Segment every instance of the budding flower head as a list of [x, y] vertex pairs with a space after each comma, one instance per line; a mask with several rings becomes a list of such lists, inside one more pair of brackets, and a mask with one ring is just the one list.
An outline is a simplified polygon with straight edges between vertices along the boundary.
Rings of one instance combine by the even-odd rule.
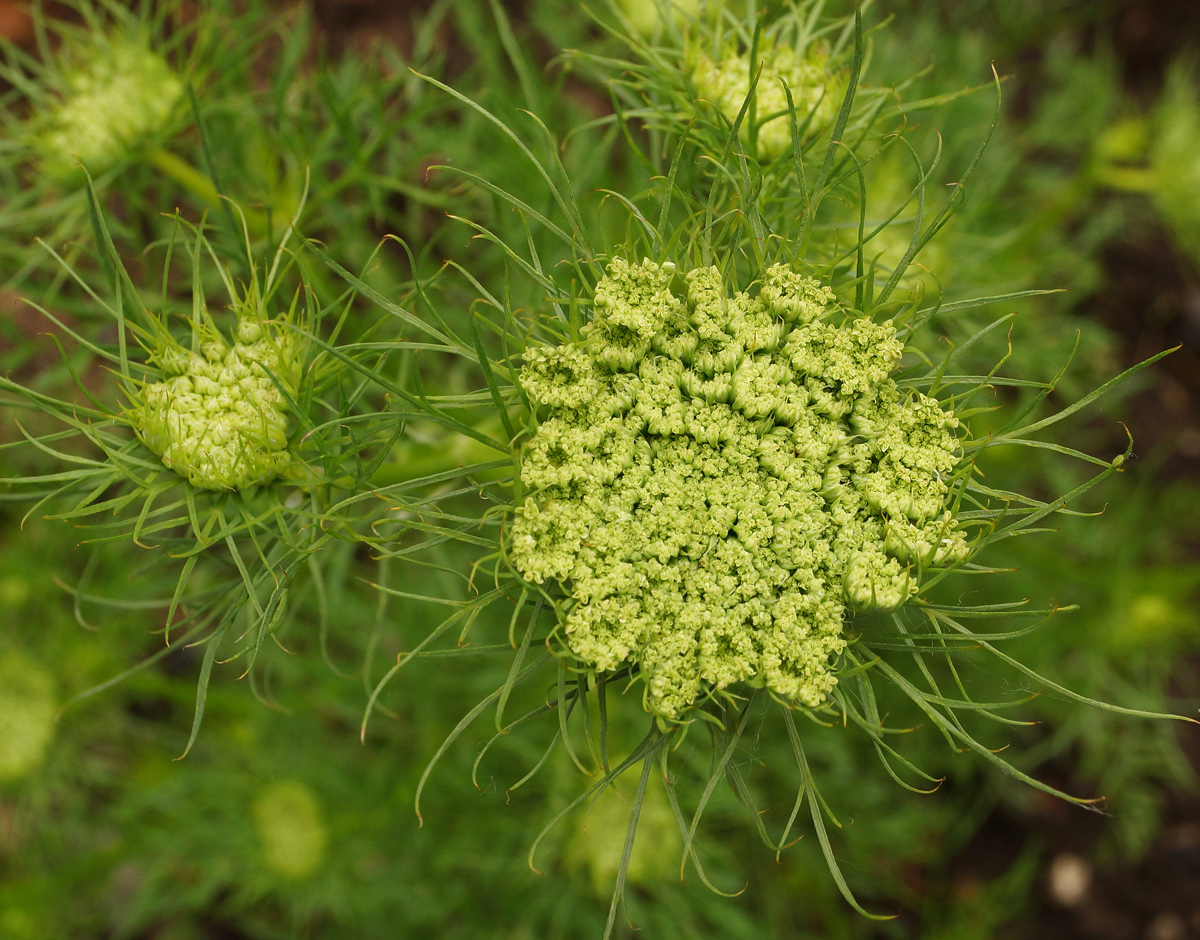
[[[764, 159], [773, 159], [787, 152], [792, 143], [792, 107], [798, 124], [805, 128], [804, 136], [814, 136], [833, 121], [841, 104], [844, 82], [828, 65], [826, 53], [817, 47], [799, 53], [785, 41], [762, 45], [753, 60], [749, 53], [730, 50], [716, 60], [703, 52], [698, 56], [692, 75], [697, 97], [709, 101], [734, 124], [752, 91], [755, 97], [753, 118], [747, 113], [740, 126], [741, 138], [749, 141], [752, 129], [756, 134], [759, 153]], [[761, 64], [757, 85], [752, 82]], [[787, 102], [789, 90], [793, 107]]]
[[107, 171], [162, 130], [183, 92], [183, 84], [166, 61], [143, 42], [122, 37], [101, 37], [70, 50], [72, 59], [61, 72], [57, 97], [33, 118], [29, 127], [32, 146], [40, 156], [42, 170], [55, 179], [73, 178], [81, 162], [93, 175]]
[[325, 859], [328, 835], [319, 804], [313, 792], [300, 781], [286, 780], [271, 785], [254, 802], [254, 815], [263, 864], [269, 869], [290, 879], [302, 879], [312, 874], [320, 868]]
[[[590, 805], [587, 814], [580, 817], [574, 832], [570, 833], [564, 854], [568, 866], [580, 868], [588, 874], [593, 888], [598, 896], [607, 896], [621, 868], [630, 797], [623, 796], [614, 785], [602, 791]], [[625, 869], [625, 881], [630, 884], [652, 887], [678, 875], [678, 861], [682, 843], [679, 830], [660, 779], [652, 779], [639, 809], [638, 837]], [[627, 772], [620, 782], [631, 794], [637, 787], [636, 775]]]
[[0, 648], [0, 781], [19, 778], [32, 771], [40, 764], [52, 736], [56, 709], [52, 679], [43, 669], [16, 651]]
[[289, 398], [294, 400], [300, 379], [299, 357], [294, 338], [263, 318], [257, 304], [249, 302], [237, 308], [238, 324], [233, 344], [229, 343], [206, 316], [194, 329], [192, 349], [188, 349], [164, 333], [152, 357], [164, 376], [162, 381], [144, 384], [134, 390], [135, 406], [128, 417], [142, 441], [163, 460], [164, 465], [188, 479], [196, 487], [209, 490], [239, 490], [276, 479], [294, 460], [288, 450]]
[[1094, 180], [1116, 189], [1144, 194], [1152, 200], [1178, 245], [1200, 265], [1200, 73], [1193, 62], [1183, 59], [1174, 63], [1168, 72], [1164, 89], [1152, 113], [1122, 118], [1107, 128], [1095, 141], [1091, 170]]
[[924, 568], [961, 563], [970, 550], [950, 511], [951, 477], [960, 459], [956, 420], [934, 398], [900, 388], [890, 376], [903, 350], [891, 323], [852, 318], [838, 310], [831, 290], [781, 264], [768, 268], [755, 290], [729, 292], [715, 266], [689, 271], [680, 297], [673, 266], [616, 259], [595, 288], [593, 318], [579, 343], [529, 350], [519, 381], [540, 416], [537, 429], [521, 454], [521, 481], [531, 492], [511, 528], [510, 555], [519, 572], [530, 582], [557, 581], [566, 592], [564, 632], [571, 653], [600, 672], [636, 666], [649, 711], [675, 719], [707, 693], [743, 681], [767, 689], [786, 702], [817, 707], [836, 684], [834, 659], [845, 648], [844, 625], [849, 611], [898, 608], [916, 591]]
[[1195, 68], [1179, 63], [1169, 72], [1167, 86], [1158, 107], [1153, 138], [1150, 149], [1151, 171], [1153, 175], [1152, 197], [1182, 247], [1200, 264], [1200, 81], [1200, 75]]
[[700, 7], [700, 0], [664, 0], [661, 4], [652, 0], [618, 0], [621, 10], [637, 31], [646, 36], [650, 36], [663, 18], [664, 13], [669, 13], [676, 22], [682, 21], [688, 17], [696, 15]]

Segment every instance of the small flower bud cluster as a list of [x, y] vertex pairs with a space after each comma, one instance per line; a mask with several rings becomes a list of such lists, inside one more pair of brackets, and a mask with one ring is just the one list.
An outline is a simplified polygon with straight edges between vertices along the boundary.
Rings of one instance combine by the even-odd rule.
[[1190, 253], [1194, 264], [1200, 264], [1200, 143], [1200, 92], [1195, 84], [1195, 70], [1176, 65], [1168, 76], [1167, 84], [1159, 104], [1155, 130], [1150, 146], [1150, 193], [1158, 209], [1171, 228], [1173, 234], [1182, 247]]
[[289, 879], [302, 879], [310, 876], [322, 866], [327, 856], [328, 833], [318, 801], [310, 788], [297, 780], [283, 780], [268, 787], [254, 802], [254, 815], [263, 864], [270, 870]]
[[508, 545], [514, 565], [530, 582], [558, 581], [566, 591], [564, 638], [574, 654], [601, 672], [635, 663], [646, 684], [647, 709], [677, 718], [705, 692], [741, 681], [765, 687], [785, 701], [819, 705], [836, 683], [830, 660], [843, 649], [846, 610], [893, 609], [914, 594], [921, 569], [963, 561], [969, 548], [947, 507], [951, 474], [959, 460], [955, 418], [930, 397], [900, 389], [890, 375], [902, 351], [892, 324], [855, 318], [839, 324], [831, 291], [779, 264], [768, 269], [756, 292], [728, 294], [715, 267], [689, 271], [685, 299], [672, 290], [673, 266], [613, 260], [594, 293], [594, 316], [580, 343], [528, 350], [519, 381], [537, 410], [538, 428], [521, 453], [521, 480], [533, 493], [518, 510]]
[[33, 771], [42, 761], [53, 734], [57, 707], [55, 701], [51, 676], [41, 667], [14, 651], [0, 649], [0, 782], [17, 779]]
[[[723, 112], [731, 123], [735, 121], [750, 92], [752, 78], [761, 63], [762, 71], [755, 88], [755, 118], [758, 152], [763, 159], [773, 159], [788, 151], [792, 143], [791, 113], [783, 81], [790, 92], [797, 122], [807, 136], [815, 135], [834, 120], [840, 106], [844, 86], [829, 72], [823, 52], [814, 51], [802, 56], [786, 43], [778, 43], [764, 52], [760, 50], [760, 60], [752, 63], [747, 53], [729, 54], [716, 63], [704, 53], [699, 56], [692, 78], [698, 97], [709, 101]], [[739, 130], [742, 138], [748, 141], [751, 121], [749, 109]]]
[[203, 490], [237, 490], [271, 481], [293, 461], [287, 447], [289, 412], [281, 387], [293, 398], [299, 381], [298, 356], [289, 337], [272, 335], [264, 324], [248, 318], [240, 321], [236, 342], [231, 346], [212, 329], [196, 353], [171, 342], [154, 357], [166, 377], [162, 382], [142, 386], [132, 422], [143, 442], [162, 458], [164, 464]]
[[618, 0], [622, 11], [637, 31], [646, 36], [650, 36], [663, 17], [663, 13], [668, 13], [676, 23], [681, 23], [691, 16], [695, 16], [699, 9], [700, 0], [662, 0], [658, 3], [653, 0]]
[[35, 146], [41, 152], [44, 171], [59, 179], [72, 177], [79, 162], [94, 174], [106, 171], [164, 126], [184, 90], [181, 81], [161, 57], [138, 43], [115, 39], [109, 44], [88, 49], [89, 60], [65, 72], [62, 101], [35, 120]]

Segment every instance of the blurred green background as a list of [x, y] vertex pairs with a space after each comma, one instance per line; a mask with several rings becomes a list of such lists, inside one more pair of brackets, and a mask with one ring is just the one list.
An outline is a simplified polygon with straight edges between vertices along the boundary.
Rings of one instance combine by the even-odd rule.
[[[504, 663], [419, 663], [398, 681], [360, 744], [362, 708], [386, 664], [422, 636], [429, 612], [394, 597], [386, 610], [364, 581], [367, 559], [347, 544], [331, 550], [329, 616], [303, 597], [256, 695], [235, 665], [213, 673], [202, 736], [185, 760], [200, 654], [162, 641], [169, 587], [139, 571], [139, 548], [128, 544], [92, 567], [72, 528], [2, 503], [0, 549], [0, 940], [246, 938], [599, 937], [622, 844], [624, 809], [613, 795], [556, 829], [535, 875], [524, 856], [548, 809], [567, 803], [574, 771], [565, 759], [526, 789], [505, 793], [541, 753], [536, 743], [508, 740], [470, 776], [482, 729], [447, 754], [424, 798], [422, 827], [411, 809], [419, 773], [460, 716], [504, 680]], [[960, 214], [919, 258], [953, 296], [1061, 286], [1067, 292], [1020, 302], [1012, 337], [1018, 372], [1048, 379], [1081, 336], [1078, 356], [1060, 384], [1064, 400], [1169, 345], [1182, 347], [1070, 430], [1070, 445], [1105, 456], [1121, 449], [1129, 426], [1137, 459], [1088, 501], [1099, 517], [1065, 519], [1057, 533], [1010, 544], [991, 561], [1015, 568], [1006, 591], [1081, 606], [1007, 648], [1050, 678], [1100, 700], [1195, 715], [1200, 684], [1200, 5], [1185, 1], [877, 0], [869, 16], [895, 19], [876, 37], [868, 80], [885, 86], [931, 64], [910, 97], [987, 83], [992, 63], [1004, 78], [1002, 119]], [[663, 794], [651, 789], [631, 870], [628, 918], [643, 937], [1200, 939], [1200, 735], [1195, 728], [1140, 722], [1041, 696], [1024, 713], [1038, 723], [1011, 731], [1018, 766], [1072, 792], [1107, 796], [1106, 815], [1090, 814], [993, 776], [931, 736], [912, 745], [949, 776], [939, 793], [919, 797], [886, 780], [863, 743], [848, 747], [837, 729], [813, 729], [811, 756], [844, 823], [836, 848], [849, 881], [869, 909], [900, 914], [888, 923], [860, 919], [840, 899], [811, 836], [777, 862], [736, 818], [733, 795], [718, 795], [709, 847], [714, 879], [746, 890], [731, 900], [678, 880], [679, 840]], [[500, 208], [429, 166], [445, 162], [535, 193], [538, 183], [479, 120], [443, 114], [406, 68], [432, 71], [497, 109], [530, 99], [486, 3], [325, 0], [299, 5], [248, 3], [168, 4], [175, 22], [205, 21], [212, 32], [179, 30], [174, 55], [204, 75], [198, 102], [215, 152], [184, 125], [168, 149], [220, 174], [225, 192], [269, 218], [288, 214], [306, 165], [313, 179], [305, 230], [338, 256], [364, 261], [389, 231], [421, 247], [420, 264], [484, 257], [443, 213], [461, 199], [503, 220]], [[96, 270], [81, 232], [86, 205], [71, 185], [43, 186], [10, 133], [0, 145], [0, 365], [51, 390], [69, 381], [43, 320], [20, 300], [30, 296], [72, 324], [89, 324], [88, 300], [30, 242], [39, 234], [86, 270]], [[556, 53], [612, 43], [568, 0], [506, 3], [516, 42], [544, 70], [531, 94], [558, 132], [610, 112], [606, 91]], [[133, 266], [175, 206], [191, 218], [215, 207], [149, 161], [116, 167], [100, 183], [117, 243]], [[918, 116], [940, 132], [951, 167], [970, 158], [994, 105], [985, 93]], [[993, 480], [1064, 491], [1073, 471], [1025, 455], [992, 458]], [[580, 185], [619, 189], [632, 169], [604, 153], [566, 152]], [[0, 26], [11, 46], [37, 60], [39, 39], [22, 4], [3, 3]], [[383, 290], [408, 277], [399, 255], [384, 252], [372, 281]], [[14, 122], [28, 105], [11, 71], [3, 102]], [[37, 455], [4, 449], [4, 477], [37, 465]], [[968, 337], [982, 322], [938, 323], [948, 337]], [[146, 666], [81, 701], [74, 698], [152, 657]], [[20, 429], [6, 410], [0, 442], [19, 441]], [[79, 23], [76, 9], [46, 4], [45, 13]], [[977, 349], [983, 369], [1004, 349]]]

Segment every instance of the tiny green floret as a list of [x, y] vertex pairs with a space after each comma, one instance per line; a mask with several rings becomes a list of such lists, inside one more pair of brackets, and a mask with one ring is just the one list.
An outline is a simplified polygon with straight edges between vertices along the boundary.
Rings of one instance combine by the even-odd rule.
[[33, 120], [32, 143], [41, 156], [43, 170], [57, 179], [73, 178], [80, 162], [93, 174], [105, 172], [162, 128], [183, 93], [183, 84], [167, 62], [143, 44], [121, 38], [75, 50], [83, 61], [64, 70], [60, 100]]
[[951, 475], [961, 456], [956, 418], [929, 396], [900, 389], [890, 375], [903, 351], [892, 324], [843, 316], [830, 289], [779, 264], [768, 269], [754, 292], [728, 293], [715, 267], [687, 272], [685, 299], [673, 292], [674, 265], [613, 259], [595, 290], [593, 319], [577, 344], [529, 349], [519, 381], [536, 409], [537, 428], [521, 452], [521, 480], [531, 493], [517, 511], [508, 544], [513, 564], [528, 582], [558, 581], [567, 596], [562, 606], [565, 640], [572, 654], [600, 673], [633, 664], [645, 682], [645, 705], [652, 713], [678, 718], [705, 693], [745, 681], [792, 703], [817, 707], [836, 684], [834, 659], [844, 649], [846, 612], [896, 608], [916, 592], [923, 570], [960, 563], [970, 550], [949, 509]]
[[209, 490], [237, 490], [272, 481], [294, 461], [288, 449], [289, 410], [283, 391], [293, 398], [300, 380], [298, 352], [291, 337], [248, 313], [240, 313], [235, 343], [230, 345], [214, 327], [208, 326], [194, 351], [167, 339], [153, 357], [165, 377], [161, 382], [143, 384], [135, 393], [136, 404], [129, 419], [142, 441], [163, 459], [163, 463], [199, 488]]

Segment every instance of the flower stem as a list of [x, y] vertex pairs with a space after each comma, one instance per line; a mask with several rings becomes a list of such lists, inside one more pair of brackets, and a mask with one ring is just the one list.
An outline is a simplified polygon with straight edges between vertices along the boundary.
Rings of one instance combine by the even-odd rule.
[[[219, 208], [223, 197], [206, 174], [182, 158], [162, 148], [157, 148], [148, 154], [148, 162], [168, 178], [179, 184], [186, 190], [204, 202], [215, 208]], [[268, 236], [271, 231], [268, 214], [251, 208], [244, 208], [242, 212], [249, 231], [256, 236]]]

